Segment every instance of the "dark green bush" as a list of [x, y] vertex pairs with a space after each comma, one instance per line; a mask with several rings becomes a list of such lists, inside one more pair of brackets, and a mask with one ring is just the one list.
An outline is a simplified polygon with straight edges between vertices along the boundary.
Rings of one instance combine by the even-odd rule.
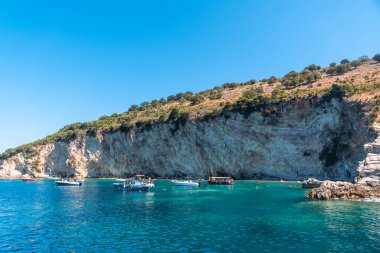
[[328, 68], [327, 68], [325, 72], [327, 73], [325, 74], [332, 75], [336, 73], [336, 67], [330, 67]]
[[336, 67], [336, 74], [341, 75], [339, 74], [343, 74], [349, 71], [350, 69], [350, 64], [348, 63], [344, 63], [346, 64], [341, 64]]
[[132, 104], [129, 109], [128, 111], [137, 111], [139, 107], [137, 106], [139, 105], [133, 104]]
[[180, 115], [180, 111], [179, 108], [175, 108], [177, 107], [173, 108], [172, 108], [169, 114], [169, 115], [168, 119], [171, 120], [177, 119]]
[[279, 100], [284, 99], [288, 97], [288, 93], [284, 90], [282, 88], [279, 84], [272, 92], [271, 95], [272, 99], [277, 99]]
[[264, 92], [262, 87], [257, 87], [255, 88], [254, 88], [244, 92], [242, 97], [248, 99], [252, 99], [258, 96], [259, 95], [263, 94]]
[[365, 55], [360, 57], [359, 56], [358, 61], [359, 61], [363, 63], [368, 61], [369, 59], [369, 57]]
[[237, 83], [226, 83], [222, 85], [223, 86], [221, 87], [226, 89], [227, 88], [232, 89], [237, 87], [240, 85]]
[[362, 62], [358, 60], [353, 60], [350, 64], [350, 66], [356, 68], [362, 64]]
[[373, 58], [372, 59], [378, 62], [380, 62], [380, 54], [375, 54]]
[[222, 90], [211, 90], [208, 95], [208, 98], [212, 100], [220, 99], [221, 98], [223, 94]]
[[175, 101], [176, 100], [176, 96], [172, 95], [171, 95], [167, 97], [167, 101]]
[[292, 88], [296, 86], [301, 82], [301, 78], [299, 74], [296, 71], [292, 71], [288, 73], [282, 78], [281, 83], [287, 88]]
[[277, 82], [278, 79], [274, 76], [271, 76], [271, 77], [267, 79], [267, 83], [269, 84], [273, 84], [273, 83]]
[[306, 69], [312, 71], [313, 72], [321, 69], [321, 67], [317, 65], [313, 64], [310, 65], [304, 68], [306, 71]]
[[197, 94], [193, 96], [192, 96], [189, 101], [191, 102], [191, 105], [196, 105], [202, 103], [205, 99], [203, 95]]

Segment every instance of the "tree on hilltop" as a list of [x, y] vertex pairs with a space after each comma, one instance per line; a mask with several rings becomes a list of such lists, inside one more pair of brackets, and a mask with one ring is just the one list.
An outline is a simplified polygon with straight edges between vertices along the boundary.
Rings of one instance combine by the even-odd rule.
[[378, 62], [380, 62], [380, 54], [375, 54], [373, 58], [372, 59]]

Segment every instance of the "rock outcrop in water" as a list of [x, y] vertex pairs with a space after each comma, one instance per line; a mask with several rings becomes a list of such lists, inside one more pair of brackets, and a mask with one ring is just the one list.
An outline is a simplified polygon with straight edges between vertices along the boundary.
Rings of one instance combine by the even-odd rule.
[[380, 182], [370, 182], [370, 181], [358, 183], [345, 182], [337, 181], [338, 182], [332, 181], [323, 181], [321, 186], [312, 190], [308, 195], [308, 197], [317, 199], [326, 200], [334, 199], [355, 200], [380, 200]]
[[238, 112], [227, 112], [216, 117], [193, 122], [167, 122], [144, 127], [94, 135], [90, 135], [65, 142], [61, 141], [36, 147], [33, 155], [27, 156], [21, 153], [0, 161], [0, 177], [16, 177], [22, 174], [31, 174], [36, 176], [53, 175], [69, 176], [74, 175], [86, 177], [120, 177], [140, 173], [158, 177], [172, 177], [190, 175], [194, 177], [202, 177], [221, 175], [227, 175], [239, 179], [271, 179], [300, 180], [312, 177], [320, 179], [351, 180], [356, 176], [358, 164], [366, 156], [363, 147], [369, 140], [368, 119], [363, 116], [362, 103], [333, 99], [329, 102], [314, 98], [291, 101], [269, 106], [278, 112], [274, 115], [267, 115], [259, 111], [244, 115]]
[[[310, 198], [323, 199], [325, 200], [330, 199], [341, 199], [356, 200], [363, 199], [380, 200], [380, 136], [375, 141], [365, 144], [366, 158], [359, 163], [358, 174], [353, 183], [349, 182], [340, 182], [326, 181], [322, 183], [320, 187], [312, 190], [308, 195]], [[374, 128], [377, 133], [380, 133], [380, 126], [375, 124]]]
[[302, 189], [309, 189], [316, 188], [320, 186], [321, 186], [322, 183], [323, 182], [314, 178], [310, 178], [308, 179], [303, 181], [302, 184]]

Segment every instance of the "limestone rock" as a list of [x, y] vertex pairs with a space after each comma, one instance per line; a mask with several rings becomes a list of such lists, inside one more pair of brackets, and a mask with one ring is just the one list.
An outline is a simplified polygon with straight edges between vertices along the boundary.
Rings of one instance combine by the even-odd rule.
[[380, 132], [380, 126], [375, 125], [374, 128], [378, 136], [375, 141], [365, 144], [366, 156], [364, 160], [359, 162], [358, 173], [353, 183], [347, 182], [340, 182], [324, 181], [321, 186], [312, 190], [307, 197], [319, 199], [337, 199], [360, 200], [378, 200], [380, 197]]
[[312, 190], [308, 195], [308, 197], [317, 199], [326, 200], [334, 199], [355, 200], [376, 200], [380, 199], [380, 184], [377, 182], [370, 182], [367, 184], [355, 184], [348, 182], [342, 182], [324, 181], [321, 186]]
[[308, 179], [303, 181], [302, 184], [302, 189], [310, 189], [319, 187], [321, 184], [323, 182], [314, 178], [310, 178]]
[[[362, 115], [362, 103], [334, 100], [325, 102], [315, 99], [306, 99], [270, 105], [276, 107], [277, 115], [267, 115], [259, 110], [246, 115], [235, 112], [230, 112], [211, 118], [196, 121], [156, 123], [145, 128], [136, 127], [125, 131], [121, 130], [112, 133], [101, 132], [67, 141], [59, 141], [35, 148], [33, 158], [29, 154], [21, 153], [0, 161], [0, 177], [12, 177], [24, 174], [32, 174], [39, 177], [46, 175], [58, 176], [107, 177], [123, 177], [138, 173], [142, 173], [154, 177], [192, 176], [197, 179], [212, 176], [231, 176], [237, 179], [263, 179], [304, 180], [308, 178], [315, 178], [319, 180], [353, 180], [357, 175], [358, 163], [367, 157], [363, 146], [369, 142], [368, 119]], [[370, 166], [376, 166], [374, 161]]]

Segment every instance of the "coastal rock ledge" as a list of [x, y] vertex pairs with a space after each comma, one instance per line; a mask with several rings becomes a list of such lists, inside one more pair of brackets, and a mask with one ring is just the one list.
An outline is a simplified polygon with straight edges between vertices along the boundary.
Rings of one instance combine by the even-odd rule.
[[377, 139], [373, 142], [364, 145], [367, 154], [365, 159], [359, 163], [358, 174], [353, 183], [349, 182], [335, 181], [323, 181], [319, 187], [313, 189], [308, 195], [309, 198], [325, 200], [333, 199], [356, 200], [363, 200], [380, 201], [380, 126], [375, 124], [374, 128], [377, 133]]
[[312, 190], [307, 196], [314, 199], [327, 200], [333, 199], [354, 200], [380, 200], [380, 182], [371, 182], [369, 181], [364, 184], [345, 182], [324, 181], [321, 186]]

